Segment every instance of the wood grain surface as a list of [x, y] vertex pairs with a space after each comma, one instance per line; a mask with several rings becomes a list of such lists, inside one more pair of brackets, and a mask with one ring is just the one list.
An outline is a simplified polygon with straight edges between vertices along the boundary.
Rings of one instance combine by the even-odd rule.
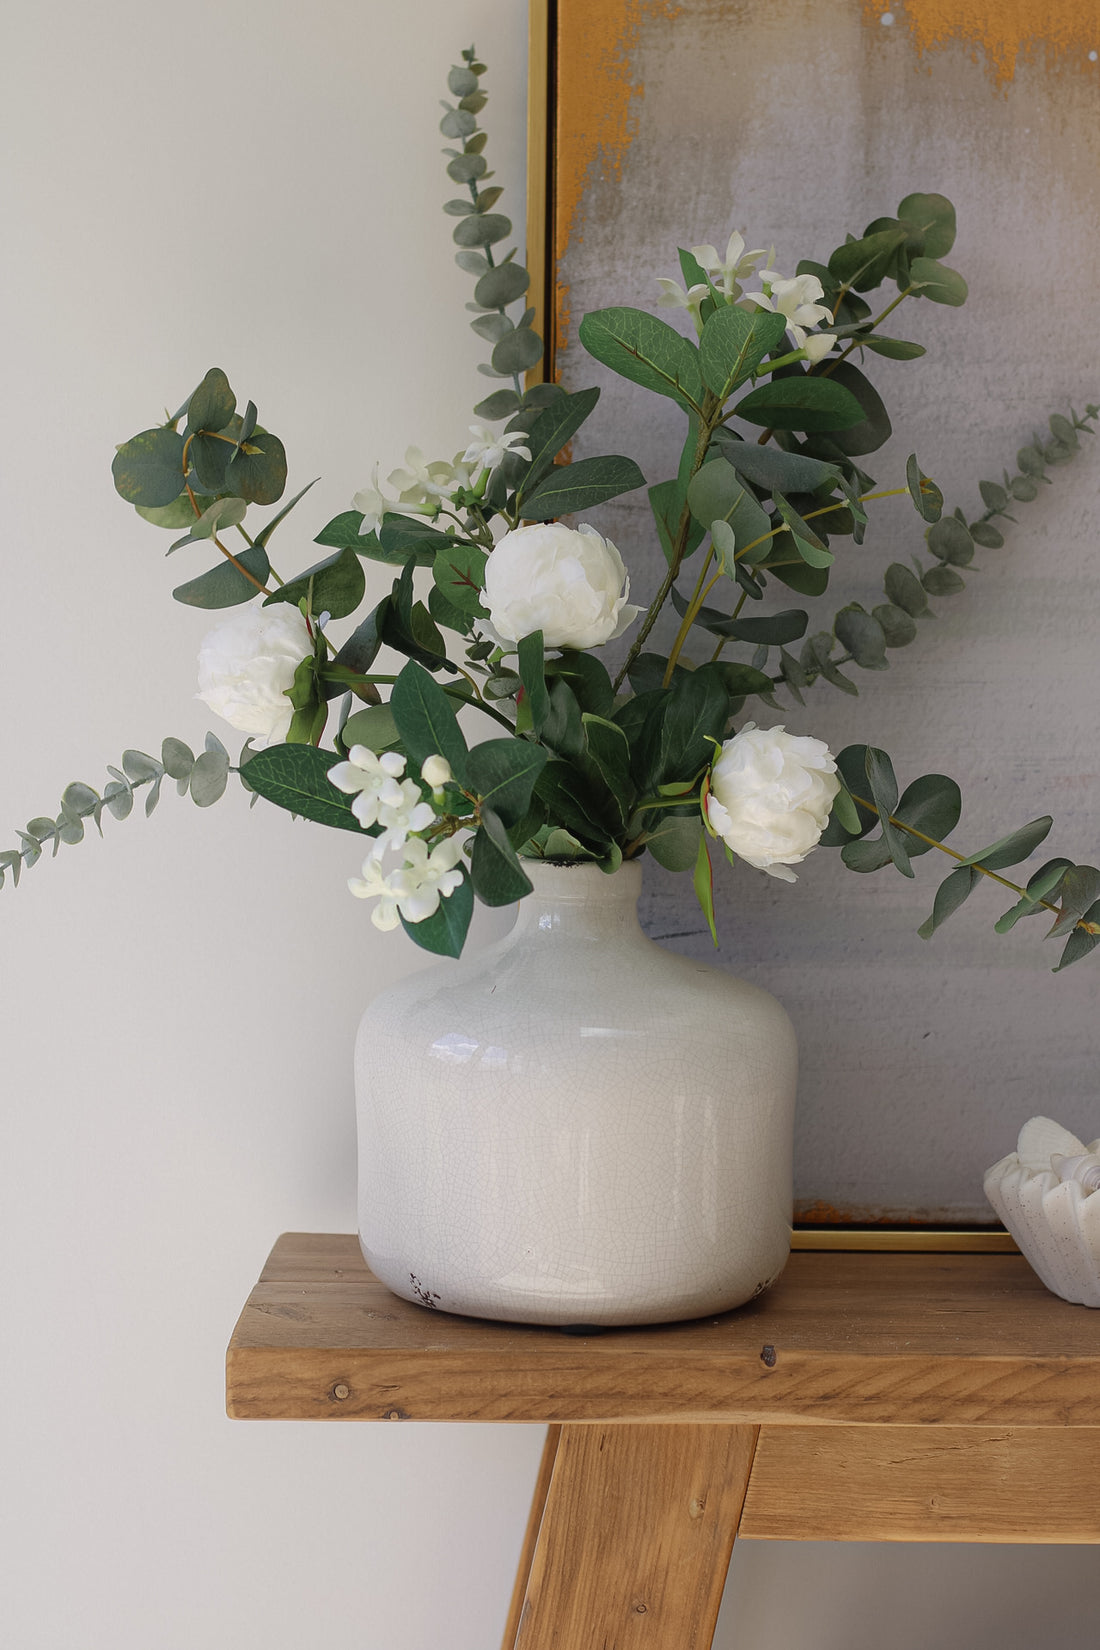
[[489, 1323], [435, 1313], [399, 1300], [368, 1273], [353, 1235], [288, 1234], [278, 1241], [234, 1332], [227, 1359], [227, 1412], [237, 1418], [460, 1420], [536, 1422], [687, 1421], [749, 1425], [836, 1424], [1085, 1427], [1097, 1421], [1100, 1390], [1100, 1315], [1050, 1296], [1020, 1256], [988, 1255], [797, 1253], [771, 1291], [738, 1311], [685, 1324], [577, 1335], [537, 1327]]
[[516, 1650], [562, 1650], [566, 1647], [629, 1650], [707, 1650], [711, 1644], [755, 1448], [757, 1430], [751, 1426], [602, 1426], [562, 1428], [514, 1642]]
[[739, 1534], [744, 1539], [879, 1541], [940, 1541], [1100, 1543], [1100, 1428], [791, 1427], [762, 1428]]

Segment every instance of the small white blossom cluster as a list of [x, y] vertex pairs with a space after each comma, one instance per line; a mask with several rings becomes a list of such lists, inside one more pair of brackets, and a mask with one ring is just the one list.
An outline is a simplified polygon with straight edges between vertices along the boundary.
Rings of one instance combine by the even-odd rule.
[[[412, 833], [425, 830], [437, 817], [433, 806], [421, 798], [420, 788], [413, 779], [405, 777], [406, 758], [395, 752], [377, 754], [358, 744], [349, 750], [349, 759], [330, 768], [328, 778], [338, 789], [355, 797], [351, 809], [363, 827], [382, 826], [363, 864], [361, 877], [348, 879], [349, 890], [358, 898], [375, 898], [378, 902], [370, 914], [374, 925], [385, 932], [396, 927], [402, 917], [409, 922], [422, 922], [436, 913], [442, 898], [451, 894], [464, 880], [458, 866], [463, 848], [457, 836], [447, 838], [434, 847]], [[441, 755], [430, 755], [421, 766], [422, 778], [440, 801], [443, 787], [452, 779], [451, 767]], [[381, 863], [387, 855], [400, 853], [400, 864], [386, 872]]]
[[387, 484], [397, 494], [395, 498], [387, 497], [379, 485], [377, 464], [373, 469], [370, 485], [355, 494], [352, 506], [364, 516], [359, 533], [366, 535], [377, 531], [386, 513], [436, 516], [443, 502], [452, 500], [459, 490], [480, 492], [482, 482], [509, 452], [529, 461], [531, 454], [523, 431], [494, 433], [482, 425], [470, 425], [473, 441], [451, 462], [426, 459], [420, 448], [407, 448], [404, 467], [390, 472]]
[[[808, 274], [787, 279], [771, 266], [775, 251], [746, 250], [744, 238], [735, 231], [730, 237], [723, 257], [714, 246], [707, 244], [691, 247], [691, 253], [717, 290], [727, 301], [743, 308], [761, 308], [784, 315], [794, 348], [803, 350], [808, 361], [815, 364], [830, 352], [836, 341], [835, 334], [807, 332], [824, 319], [833, 320], [831, 312], [818, 301], [825, 295], [819, 278]], [[701, 330], [700, 308], [711, 288], [699, 282], [686, 289], [673, 279], [657, 278], [663, 293], [658, 301], [661, 306], [685, 308], [692, 314], [697, 330]], [[761, 291], [746, 295], [742, 282], [758, 279]]]

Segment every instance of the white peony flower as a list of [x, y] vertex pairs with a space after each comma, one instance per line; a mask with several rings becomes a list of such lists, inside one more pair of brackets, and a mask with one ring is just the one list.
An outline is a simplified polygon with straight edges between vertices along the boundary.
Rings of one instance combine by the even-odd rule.
[[484, 426], [472, 424], [469, 428], [474, 439], [462, 455], [462, 462], [473, 466], [470, 479], [475, 483], [484, 472], [493, 470], [501, 463], [506, 453], [511, 452], [530, 462], [532, 455], [526, 444], [527, 435], [520, 430], [495, 434]]
[[236, 729], [249, 735], [256, 750], [284, 741], [294, 715], [287, 693], [299, 664], [314, 651], [303, 614], [288, 602], [265, 606], [251, 604], [241, 607], [207, 633], [199, 648], [199, 699]]
[[828, 820], [834, 800], [841, 787], [835, 760], [824, 743], [814, 738], [788, 735], [782, 726], [766, 730], [749, 723], [723, 745], [711, 771], [705, 810], [707, 827], [744, 861], [786, 882], [798, 880], [788, 867], [801, 862], [817, 844]]
[[735, 231], [730, 235], [724, 258], [719, 256], [716, 248], [708, 244], [691, 248], [692, 255], [723, 294], [728, 298], [736, 299], [742, 295], [740, 281], [753, 275], [759, 260], [768, 256], [763, 248], [746, 252], [744, 238]]
[[422, 839], [416, 838], [403, 844], [405, 862], [387, 875], [383, 874], [380, 862], [384, 850], [397, 845], [383, 837], [363, 863], [362, 877], [349, 879], [349, 891], [358, 898], [377, 898], [379, 902], [371, 914], [373, 924], [385, 932], [397, 927], [401, 917], [410, 922], [420, 922], [434, 915], [441, 901], [461, 885], [464, 875], [457, 867], [463, 851], [458, 837], [450, 837], [431, 849]]
[[409, 833], [424, 829], [435, 820], [434, 808], [422, 800], [419, 788], [413, 780], [401, 777], [405, 770], [405, 757], [395, 752], [387, 752], [379, 756], [363, 745], [351, 746], [348, 760], [333, 766], [328, 772], [329, 781], [344, 793], [356, 796], [351, 809], [364, 829], [380, 823], [392, 846], [402, 845]]
[[584, 649], [598, 646], [621, 634], [635, 619], [640, 609], [626, 603], [630, 584], [618, 548], [585, 523], [574, 531], [557, 522], [520, 527], [505, 535], [490, 554], [486, 567], [484, 599], [492, 629], [503, 645], [513, 644], [535, 631], [542, 630], [546, 647]]

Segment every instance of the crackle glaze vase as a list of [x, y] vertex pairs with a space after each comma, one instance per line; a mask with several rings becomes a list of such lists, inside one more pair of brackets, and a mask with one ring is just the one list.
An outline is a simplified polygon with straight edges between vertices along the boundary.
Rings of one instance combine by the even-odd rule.
[[360, 1241], [369, 1267], [396, 1295], [442, 1311], [495, 1319], [581, 1327], [665, 1322], [721, 1312], [751, 1299], [778, 1276], [789, 1252], [796, 1045], [787, 1013], [767, 992], [702, 963], [667, 952], [643, 935], [635, 912], [642, 879], [637, 863], [608, 876], [592, 865], [555, 865], [527, 863], [535, 891], [520, 903], [513, 932], [486, 950], [418, 972], [376, 998], [363, 1017], [356, 1048]]

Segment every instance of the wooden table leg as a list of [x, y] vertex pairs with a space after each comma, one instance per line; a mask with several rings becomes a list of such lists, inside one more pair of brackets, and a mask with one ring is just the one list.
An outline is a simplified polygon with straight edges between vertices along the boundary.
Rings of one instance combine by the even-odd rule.
[[564, 1425], [556, 1438], [549, 1436], [503, 1650], [710, 1650], [757, 1441], [758, 1427], [688, 1424], [604, 1425]]

